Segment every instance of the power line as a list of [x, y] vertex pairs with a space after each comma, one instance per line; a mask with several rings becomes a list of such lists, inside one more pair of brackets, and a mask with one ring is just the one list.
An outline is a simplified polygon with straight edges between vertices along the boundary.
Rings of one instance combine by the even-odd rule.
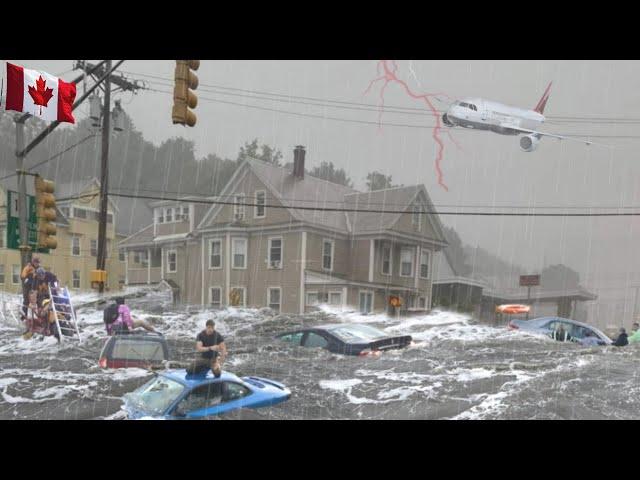
[[[252, 206], [259, 206], [269, 208], [337, 212], [368, 213], [390, 213], [397, 214], [412, 213], [443, 215], [470, 216], [504, 216], [527, 217], [607, 217], [630, 216], [640, 216], [640, 212], [618, 212], [596, 213], [525, 213], [519, 212], [515, 213], [499, 212], [458, 212], [448, 211], [444, 212], [432, 211], [410, 212], [405, 209], [400, 210], [378, 209], [364, 209], [340, 207], [318, 207], [287, 205], [259, 204], [255, 203], [240, 203], [215, 200], [200, 200], [195, 199], [187, 201], [193, 203], [215, 205]], [[186, 201], [179, 198], [170, 198], [157, 196], [137, 195], [117, 193], [113, 193], [112, 196], [127, 198], [153, 200], [165, 200], [179, 202]], [[60, 199], [58, 201], [64, 201], [82, 198], [91, 194], [83, 194], [85, 195], [72, 196]]]
[[[288, 103], [299, 103], [311, 105], [317, 104], [296, 101], [291, 99], [296, 99], [309, 100], [315, 102], [320, 102], [319, 106], [338, 108], [337, 105], [331, 105], [328, 103], [334, 103], [340, 105], [363, 107], [370, 107], [368, 108], [354, 108], [361, 110], [367, 110], [380, 111], [381, 106], [374, 104], [357, 102], [353, 102], [314, 97], [301, 96], [256, 90], [245, 89], [212, 84], [200, 83], [200, 88], [205, 91], [202, 87], [206, 87], [218, 89], [218, 91], [212, 91], [212, 93], [240, 96], [260, 99], [261, 97], [227, 93], [220, 92], [219, 90], [226, 90], [234, 92], [241, 92], [250, 93], [254, 95], [267, 95], [287, 100], [279, 100], [262, 97], [264, 99], [275, 101], [285, 101]], [[596, 117], [561, 115], [549, 115], [545, 118], [559, 121], [565, 123], [573, 122], [590, 123], [611, 123], [632, 124], [640, 123], [640, 118], [626, 117]], [[402, 113], [428, 116], [433, 117], [431, 113], [425, 112], [423, 108], [405, 107], [394, 105], [386, 105], [381, 109], [386, 113]], [[173, 86], [173, 79], [154, 75], [145, 74], [134, 72], [125, 72], [128, 73], [158, 79], [169, 83], [149, 82], [167, 86]], [[439, 113], [444, 113], [444, 110], [435, 110]], [[398, 112], [393, 112], [393, 110], [398, 110]]]
[[[476, 205], [466, 204], [432, 204], [436, 208], [482, 208], [501, 209], [505, 208], [514, 209], [527, 209], [531, 210], [544, 209], [583, 209], [587, 210], [620, 209], [640, 209], [640, 205], [636, 206], [605, 206], [553, 205], [486, 205], [480, 204]], [[120, 187], [115, 189], [125, 193], [142, 191], [161, 194], [171, 194], [198, 197], [205, 199], [213, 197], [218, 198], [234, 198], [237, 194], [218, 195], [212, 194], [208, 195], [203, 193], [179, 191], [161, 190], [143, 188], [139, 187], [131, 188], [124, 188]], [[345, 204], [344, 200], [306, 199], [300, 199], [289, 197], [279, 197], [279, 199], [298, 202], [309, 203], [318, 203]], [[408, 207], [404, 204], [384, 202], [358, 202], [366, 205]], [[365, 196], [379, 191], [368, 191], [366, 192], [355, 192], [353, 193]], [[178, 198], [182, 202], [190, 202], [189, 198]], [[250, 194], [247, 198], [254, 198]]]
[[[398, 123], [379, 122], [351, 119], [315, 114], [311, 114], [278, 109], [223, 100], [206, 97], [197, 97], [201, 100], [209, 101], [217, 103], [233, 105], [242, 107], [287, 114], [297, 116], [321, 119], [322, 120], [330, 120], [378, 126], [402, 127], [406, 128], [427, 129], [431, 129], [437, 127], [434, 125], [401, 124]], [[594, 135], [588, 134], [566, 134], [565, 137], [584, 137], [588, 139], [595, 138], [618, 138], [639, 139], [640, 135], [604, 135], [598, 134]], [[455, 132], [480, 132], [483, 130], [461, 128]], [[150, 88], [146, 89], [155, 92], [173, 95], [173, 92]], [[441, 128], [446, 128], [442, 125]]]
[[[26, 169], [30, 171], [51, 161], [62, 155], [72, 149], [80, 145], [90, 138], [97, 136], [97, 134], [92, 134], [82, 139], [78, 142], [72, 145], [66, 149], [54, 155], [43, 161], [32, 166]], [[19, 175], [16, 173], [12, 173], [0, 178], [0, 181], [2, 181], [12, 177]]]

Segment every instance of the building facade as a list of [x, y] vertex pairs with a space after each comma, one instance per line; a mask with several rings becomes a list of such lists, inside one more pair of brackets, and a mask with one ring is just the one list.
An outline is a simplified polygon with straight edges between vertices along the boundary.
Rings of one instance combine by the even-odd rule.
[[[208, 305], [221, 308], [227, 306], [270, 307], [280, 312], [297, 313], [306, 311], [321, 303], [359, 308], [362, 312], [387, 311], [391, 297], [399, 297], [403, 310], [428, 310], [431, 305], [432, 270], [434, 253], [446, 246], [441, 224], [434, 210], [425, 188], [420, 185], [363, 193], [344, 186], [304, 175], [304, 148], [296, 147], [293, 171], [256, 160], [246, 160], [240, 165], [220, 195], [206, 200], [186, 197], [179, 202], [157, 202], [151, 205], [154, 210], [153, 223], [119, 243], [126, 257], [126, 283], [131, 284], [168, 282], [178, 286], [182, 303]], [[392, 212], [380, 213], [370, 211], [382, 209]]]
[[[80, 194], [87, 197], [57, 202], [56, 236], [58, 244], [56, 249], [47, 254], [39, 254], [42, 266], [56, 275], [62, 285], [66, 285], [72, 290], [87, 290], [91, 288], [90, 272], [96, 268], [98, 229], [99, 195], [100, 185], [96, 178], [86, 181], [82, 188], [69, 184], [56, 185], [56, 198], [63, 198]], [[7, 190], [17, 191], [16, 181], [0, 184], [0, 290], [17, 293], [22, 291], [20, 279], [21, 263], [19, 250], [7, 248]], [[107, 232], [107, 258], [106, 267], [108, 278], [107, 288], [111, 290], [120, 288], [125, 282], [125, 259], [118, 255], [117, 243], [126, 237], [116, 234], [114, 224], [117, 209], [113, 203], [109, 201]], [[27, 182], [27, 193], [34, 195], [32, 182]]]

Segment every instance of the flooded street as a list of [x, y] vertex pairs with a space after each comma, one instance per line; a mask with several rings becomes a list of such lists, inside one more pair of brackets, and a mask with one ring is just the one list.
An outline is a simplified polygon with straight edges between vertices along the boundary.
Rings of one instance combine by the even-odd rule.
[[[204, 328], [205, 319], [214, 318], [230, 352], [225, 369], [239, 376], [252, 375], [267, 377], [283, 383], [293, 392], [289, 402], [256, 411], [256, 417], [267, 419], [631, 419], [640, 418], [640, 378], [638, 374], [639, 348], [585, 347], [475, 323], [469, 317], [455, 313], [434, 311], [428, 316], [392, 319], [379, 315], [363, 316], [356, 313], [325, 310], [313, 314], [272, 316], [258, 309], [206, 311], [171, 306], [161, 292], [150, 292], [127, 301], [135, 314], [153, 323], [169, 340], [171, 360], [186, 361], [192, 357], [196, 334]], [[101, 309], [90, 304], [78, 310], [83, 336], [82, 344], [68, 342], [59, 347], [54, 339], [22, 341], [18, 327], [5, 322], [0, 327], [0, 419], [122, 419], [121, 397], [149, 379], [154, 373], [141, 369], [101, 370], [96, 363], [105, 340]], [[324, 324], [338, 322], [364, 322], [392, 333], [412, 334], [415, 344], [406, 349], [387, 352], [377, 358], [346, 357], [323, 350], [291, 347], [273, 339], [275, 335], [293, 327]]]

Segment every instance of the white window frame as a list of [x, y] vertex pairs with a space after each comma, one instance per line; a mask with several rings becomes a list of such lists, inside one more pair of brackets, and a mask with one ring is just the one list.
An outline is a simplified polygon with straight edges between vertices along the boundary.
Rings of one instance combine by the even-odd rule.
[[[415, 254], [415, 247], [401, 247], [400, 252], [399, 272], [399, 276], [407, 278], [413, 277], [414, 272]], [[411, 259], [410, 263], [411, 269], [410, 273], [405, 275], [402, 272], [403, 261], [402, 256], [403, 251], [411, 251]]]
[[[391, 243], [383, 243], [381, 249], [381, 260], [380, 269], [381, 275], [388, 276], [392, 276], [393, 270], [393, 249]], [[385, 273], [383, 268], [384, 264], [384, 252], [385, 248], [389, 248], [389, 269], [388, 273]]]
[[4, 264], [0, 264], [0, 285], [4, 285], [6, 280], [5, 271], [5, 266]]
[[[259, 190], [255, 191], [255, 202], [256, 204], [254, 208], [254, 218], [259, 219], [265, 218], [266, 216], [266, 190]], [[259, 215], [258, 212], [259, 205], [258, 196], [260, 194], [262, 194], [264, 198], [263, 197], [263, 202], [262, 206], [263, 210], [263, 215]]]
[[[76, 235], [72, 235], [71, 240], [71, 255], [76, 257], [80, 257], [81, 255], [81, 237]], [[74, 252], [74, 244], [77, 239], [78, 252], [76, 255]]]
[[[166, 251], [166, 263], [167, 267], [166, 272], [169, 273], [177, 273], [177, 249], [170, 249]], [[175, 254], [175, 260], [174, 264], [175, 267], [172, 271], [171, 267], [170, 269], [171, 263], [169, 259], [171, 254]]]
[[[343, 292], [340, 290], [334, 290], [328, 292], [328, 304], [334, 306], [342, 306], [343, 302], [343, 297], [342, 299]], [[337, 303], [331, 303], [331, 295], [339, 295], [341, 300]]]
[[[13, 264], [12, 267], [11, 276], [12, 274], [12, 280], [11, 280], [13, 285], [17, 285], [21, 284], [21, 280], [20, 276], [21, 272], [20, 265], [17, 265]], [[14, 281], [16, 277], [18, 281], [16, 282]], [[17, 275], [16, 274], [17, 271]]]
[[[223, 264], [224, 258], [223, 260], [222, 239], [220, 238], [213, 238], [209, 240], [209, 270], [219, 270], [223, 268]], [[212, 259], [213, 243], [219, 243], [220, 247], [219, 252], [220, 262], [219, 266], [212, 266]]]
[[164, 208], [156, 208], [156, 216], [155, 214], [157, 224], [161, 224], [165, 223], [164, 220]]
[[282, 288], [280, 287], [268, 287], [267, 290], [267, 305], [268, 307], [274, 309], [270, 306], [272, 305], [271, 298], [271, 291], [276, 290], [279, 292], [279, 299], [277, 312], [280, 313], [282, 308]]
[[361, 313], [365, 313], [361, 311], [360, 308], [360, 299], [362, 294], [371, 294], [371, 309], [369, 312], [365, 312], [367, 313], [371, 313], [374, 311], [375, 299], [375, 293], [373, 290], [361, 289], [358, 294], [358, 311]]
[[[319, 304], [318, 297], [318, 291], [310, 291], [306, 292], [305, 304], [310, 306], [314, 306]], [[309, 300], [309, 296], [313, 296], [311, 295], [315, 295], [315, 299], [316, 297], [315, 303], [311, 303]]]
[[[173, 207], [167, 207], [165, 208], [164, 209], [164, 219], [165, 219], [164, 223], [173, 223], [174, 214], [174, 210]], [[170, 220], [169, 218], [169, 214], [171, 215]]]
[[[321, 258], [321, 262], [322, 270], [325, 271], [332, 272], [334, 268], [335, 252], [335, 240], [331, 239], [324, 238], [322, 242]], [[331, 246], [331, 260], [330, 264], [331, 264], [329, 269], [325, 268], [325, 264], [324, 260], [325, 254], [325, 244], [330, 242]]]
[[[427, 301], [427, 297], [425, 296], [419, 296], [418, 299], [418, 308], [421, 309], [426, 309]], [[423, 307], [422, 305], [421, 307], [421, 303], [424, 303]]]
[[[222, 308], [223, 303], [222, 292], [222, 287], [220, 286], [210, 286], [209, 291], [209, 305], [215, 308]], [[212, 293], [214, 289], [219, 291], [219, 301], [217, 306], [213, 304], [213, 297]]]
[[[267, 249], [268, 256], [267, 260], [268, 264], [268, 269], [283, 269], [284, 251], [284, 241], [282, 236], [268, 237], [268, 251]], [[272, 266], [272, 261], [271, 257], [272, 249], [272, 244], [273, 240], [280, 240], [280, 266]]]
[[[72, 288], [77, 289], [79, 289], [81, 285], [81, 274], [80, 270], [72, 270]], [[77, 271], [78, 275], [77, 280], [79, 286], [75, 286], [75, 283], [76, 279], [74, 275]]]
[[[96, 239], [90, 239], [90, 255], [94, 257], [97, 257], [98, 249], [98, 240]], [[95, 254], [93, 253], [94, 249], [93, 246], [95, 242]]]
[[[244, 205], [246, 197], [244, 193], [238, 193], [234, 195], [233, 220], [244, 220], [246, 217], [246, 206]], [[237, 217], [241, 216], [241, 218]]]
[[[246, 270], [248, 262], [248, 239], [244, 237], [231, 237], [231, 243], [232, 249], [231, 256], [232, 269], [237, 270]], [[239, 267], [235, 265], [235, 258], [236, 254], [236, 241], [240, 241], [244, 242], [244, 262], [243, 266]]]
[[[429, 279], [430, 271], [430, 259], [431, 255], [429, 250], [421, 249], [420, 258], [420, 262], [419, 267], [420, 269], [419, 274], [421, 279]], [[426, 277], [422, 276], [422, 268], [423, 264], [427, 266], [427, 275]], [[423, 257], [425, 254], [427, 258], [426, 263], [423, 263]]]
[[[242, 303], [237, 307], [241, 307], [245, 308], [246, 307], [247, 295], [247, 291], [246, 287], [242, 286], [231, 286], [229, 292], [233, 291], [234, 289], [238, 289], [242, 290], [243, 294], [242, 295]], [[229, 304], [231, 307], [231, 303], [229, 300]]]

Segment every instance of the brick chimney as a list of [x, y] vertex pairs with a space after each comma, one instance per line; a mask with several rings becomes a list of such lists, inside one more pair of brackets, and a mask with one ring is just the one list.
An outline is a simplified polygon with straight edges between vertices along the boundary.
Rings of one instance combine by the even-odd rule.
[[306, 152], [304, 146], [299, 145], [294, 148], [294, 155], [293, 176], [300, 179], [304, 179], [305, 157]]

